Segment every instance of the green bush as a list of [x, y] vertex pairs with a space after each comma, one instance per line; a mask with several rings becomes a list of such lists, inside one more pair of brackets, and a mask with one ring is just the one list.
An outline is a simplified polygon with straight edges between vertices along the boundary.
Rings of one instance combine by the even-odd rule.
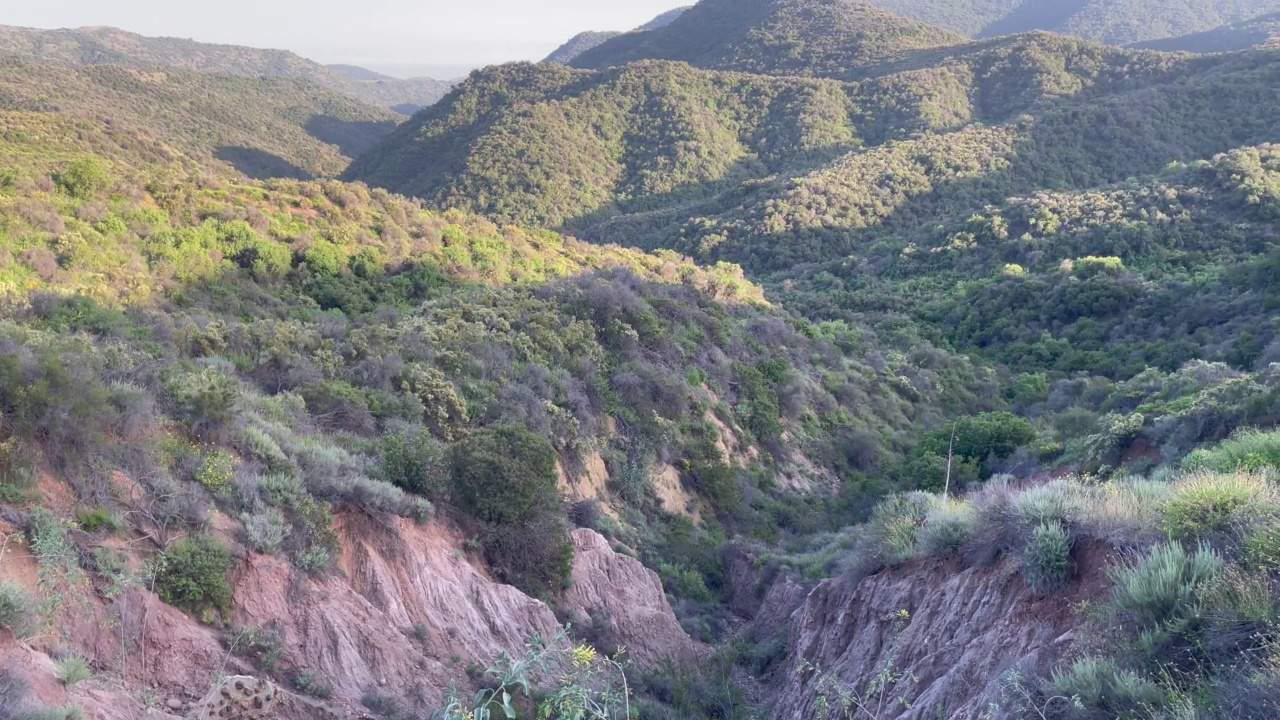
[[502, 524], [518, 523], [546, 501], [559, 499], [556, 470], [556, 452], [549, 442], [522, 426], [510, 425], [496, 425], [476, 431], [449, 448], [448, 456], [449, 472], [454, 497], [462, 509], [481, 521]]
[[82, 510], [77, 513], [77, 521], [80, 527], [87, 532], [94, 532], [100, 529], [106, 529], [113, 532], [121, 528], [121, 521], [111, 511], [105, 508], [97, 507]]
[[448, 499], [448, 473], [444, 447], [432, 437], [428, 430], [422, 429], [415, 433], [408, 432], [389, 435], [382, 440], [381, 453], [382, 478], [407, 491], [416, 493], [435, 500]]
[[4, 628], [17, 638], [22, 639], [29, 637], [36, 631], [38, 622], [36, 601], [26, 590], [16, 583], [5, 581], [0, 583], [0, 628]]
[[90, 197], [108, 182], [108, 176], [100, 161], [95, 157], [84, 157], [73, 162], [63, 171], [57, 174], [55, 181], [64, 192], [74, 198], [85, 199]]
[[1182, 467], [1189, 471], [1211, 471], [1220, 473], [1243, 472], [1254, 472], [1265, 470], [1280, 471], [1280, 430], [1262, 431], [1249, 429], [1237, 433], [1228, 440], [1214, 447], [1194, 451], [1183, 460]]
[[1044, 522], [1035, 528], [1021, 556], [1021, 568], [1023, 577], [1027, 584], [1034, 592], [1043, 593], [1062, 587], [1067, 583], [1071, 568], [1071, 540], [1060, 522]]
[[1170, 537], [1177, 540], [1195, 539], [1226, 531], [1237, 517], [1247, 511], [1251, 512], [1262, 510], [1270, 493], [1265, 479], [1242, 473], [1221, 474], [1199, 473], [1185, 477], [1176, 484], [1174, 493], [1165, 506], [1164, 528]]
[[213, 537], [205, 533], [185, 538], [174, 545], [163, 554], [160, 569], [156, 578], [156, 591], [165, 602], [197, 615], [209, 610], [220, 611], [230, 608], [231, 600], [231, 590], [228, 574], [232, 566], [231, 553]]

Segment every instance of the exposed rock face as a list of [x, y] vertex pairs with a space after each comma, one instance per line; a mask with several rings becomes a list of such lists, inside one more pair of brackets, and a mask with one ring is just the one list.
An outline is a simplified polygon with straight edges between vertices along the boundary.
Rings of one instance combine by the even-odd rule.
[[710, 651], [707, 647], [691, 639], [679, 625], [656, 574], [633, 558], [615, 553], [603, 536], [590, 529], [578, 529], [573, 534], [575, 554], [570, 589], [563, 600], [563, 606], [577, 622], [594, 627], [605, 643], [626, 647], [628, 659], [645, 668], [657, 667], [665, 660], [680, 662], [696, 661]]
[[892, 692], [910, 703], [908, 708], [892, 702], [880, 720], [932, 720], [940, 716], [953, 720], [978, 720], [1000, 696], [1005, 672], [1016, 668], [1028, 676], [1046, 669], [1068, 652], [1074, 629], [1080, 622], [1072, 605], [1096, 594], [1105, 560], [1103, 551], [1095, 548], [1077, 562], [1091, 574], [1049, 598], [1037, 597], [1026, 588], [1011, 560], [990, 568], [959, 568], [944, 560], [920, 561], [863, 578], [854, 575], [821, 583], [792, 617], [789, 655], [772, 715], [776, 719], [815, 718], [816, 682], [813, 675], [793, 671], [808, 660], [847, 689], [862, 693], [873, 677], [887, 666], [915, 681], [901, 681]]
[[466, 682], [465, 668], [472, 662], [487, 667], [502, 653], [518, 654], [533, 635], [548, 637], [557, 632], [557, 621], [547, 606], [489, 578], [468, 562], [459, 549], [462, 542], [441, 524], [422, 526], [400, 519], [383, 522], [360, 516], [347, 516], [339, 525], [344, 547], [338, 563], [341, 573], [314, 579], [295, 572], [283, 559], [253, 555], [235, 585], [238, 624], [270, 628], [280, 633], [285, 664], [298, 671], [308, 671], [331, 682], [336, 696], [357, 700], [369, 689], [399, 699], [421, 711], [436, 707], [451, 681]]

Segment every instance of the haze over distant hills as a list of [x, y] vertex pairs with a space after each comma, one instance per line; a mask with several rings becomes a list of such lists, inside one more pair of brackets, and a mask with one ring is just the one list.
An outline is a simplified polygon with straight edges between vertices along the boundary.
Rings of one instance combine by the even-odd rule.
[[[613, 38], [625, 34], [617, 31], [588, 31], [576, 35], [548, 56], [544, 61], [567, 64], [583, 53]], [[673, 21], [689, 8], [685, 7], [679, 7], [666, 12], [630, 32], [643, 32], [664, 27]]]
[[1053, 31], [1107, 44], [1124, 45], [1206, 31], [1227, 24], [1248, 20], [1264, 14], [1280, 11], [1280, 0], [868, 0], [873, 4], [898, 14], [978, 38], [1039, 30]]
[[1273, 48], [1280, 47], [1280, 13], [1273, 13], [1268, 15], [1194, 34], [1142, 43], [1137, 47], [1166, 51], [1181, 51], [1201, 53], [1228, 52], [1257, 48]]
[[[345, 177], [514, 222], [549, 225], [590, 239], [675, 249], [703, 260], [739, 262], [758, 276], [787, 281], [792, 298], [831, 317], [852, 318], [863, 305], [855, 288], [884, 282], [874, 268], [900, 264], [897, 254], [969, 236], [968, 223], [1032, 202], [1041, 193], [1106, 192], [1109, 184], [1158, 173], [1172, 162], [1191, 162], [1239, 147], [1280, 141], [1280, 55], [1273, 53], [1197, 58], [1109, 47], [1042, 32], [974, 41], [863, 5], [831, 0], [705, 0], [662, 29], [613, 38], [572, 61], [577, 70], [551, 65], [508, 65], [475, 73], [446, 101], [416, 116], [354, 162]], [[1050, 281], [1060, 258], [1026, 264]], [[1256, 230], [1228, 232], [1248, 248], [1261, 242]], [[836, 302], [829, 277], [839, 278], [849, 292]], [[1083, 367], [1082, 355], [1060, 366]]]
[[143, 68], [170, 68], [200, 73], [250, 77], [269, 77], [302, 79], [322, 85], [367, 103], [409, 114], [436, 101], [449, 91], [450, 83], [427, 78], [401, 80], [343, 65], [336, 71], [287, 51], [202, 43], [186, 39], [147, 37], [108, 27], [50, 30], [0, 26], [0, 54], [10, 54], [69, 66], [119, 65]]

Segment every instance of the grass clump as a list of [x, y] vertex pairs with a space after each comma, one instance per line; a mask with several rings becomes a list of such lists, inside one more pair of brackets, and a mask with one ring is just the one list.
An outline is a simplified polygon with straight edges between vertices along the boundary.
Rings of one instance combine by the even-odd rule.
[[1272, 505], [1270, 488], [1265, 478], [1245, 473], [1218, 474], [1214, 473], [1196, 473], [1185, 477], [1176, 484], [1173, 495], [1165, 505], [1164, 529], [1170, 537], [1176, 540], [1193, 540], [1228, 531], [1233, 522], [1246, 512], [1253, 512]]
[[71, 655], [61, 660], [56, 663], [57, 675], [60, 681], [68, 687], [72, 687], [91, 678], [92, 670], [87, 660], [79, 655]]
[[907, 561], [916, 557], [918, 551], [917, 542], [920, 531], [930, 512], [937, 502], [937, 498], [928, 493], [918, 491], [890, 496], [875, 507], [868, 525], [869, 536], [878, 558], [883, 562], [891, 565]]
[[36, 601], [24, 588], [13, 582], [5, 581], [0, 583], [0, 628], [7, 630], [16, 638], [23, 639], [31, 636], [36, 631], [38, 623], [38, 613]]
[[1043, 593], [1066, 586], [1071, 570], [1071, 541], [1069, 535], [1060, 522], [1043, 522], [1034, 529], [1021, 558], [1021, 568], [1024, 579], [1032, 590], [1038, 593]]
[[1254, 429], [1246, 429], [1238, 432], [1226, 441], [1213, 447], [1194, 451], [1183, 460], [1182, 467], [1188, 471], [1211, 471], [1220, 473], [1272, 471], [1280, 471], [1280, 430], [1262, 431]]
[[920, 552], [926, 555], [937, 556], [946, 555], [957, 551], [972, 539], [976, 531], [977, 513], [970, 503], [949, 498], [943, 498], [930, 508], [922, 526], [918, 529], [917, 542]]
[[1085, 657], [1077, 660], [1065, 669], [1055, 670], [1044, 688], [1044, 695], [1071, 698], [1077, 698], [1084, 707], [1105, 712], [1110, 717], [1129, 717], [1144, 710], [1149, 711], [1163, 706], [1166, 702], [1166, 693], [1161, 687], [1133, 671], [1120, 668], [1113, 660], [1094, 657]]
[[1199, 589], [1216, 577], [1223, 567], [1223, 561], [1216, 551], [1205, 545], [1190, 553], [1181, 544], [1169, 542], [1155, 547], [1145, 556], [1132, 565], [1113, 568], [1109, 574], [1115, 586], [1111, 603], [1138, 628], [1155, 627], [1167, 622], [1194, 606]]

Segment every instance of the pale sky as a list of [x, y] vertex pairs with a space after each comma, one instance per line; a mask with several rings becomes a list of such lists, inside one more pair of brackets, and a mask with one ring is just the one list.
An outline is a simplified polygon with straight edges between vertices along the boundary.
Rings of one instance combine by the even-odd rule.
[[323, 63], [350, 63], [398, 75], [436, 68], [435, 76], [464, 73], [467, 68], [515, 60], [540, 60], [574, 34], [587, 30], [627, 30], [643, 24], [664, 11], [693, 2], [688, 0], [199, 0], [0, 0], [0, 24], [45, 28], [109, 25], [140, 34], [182, 37], [200, 41], [287, 49]]

